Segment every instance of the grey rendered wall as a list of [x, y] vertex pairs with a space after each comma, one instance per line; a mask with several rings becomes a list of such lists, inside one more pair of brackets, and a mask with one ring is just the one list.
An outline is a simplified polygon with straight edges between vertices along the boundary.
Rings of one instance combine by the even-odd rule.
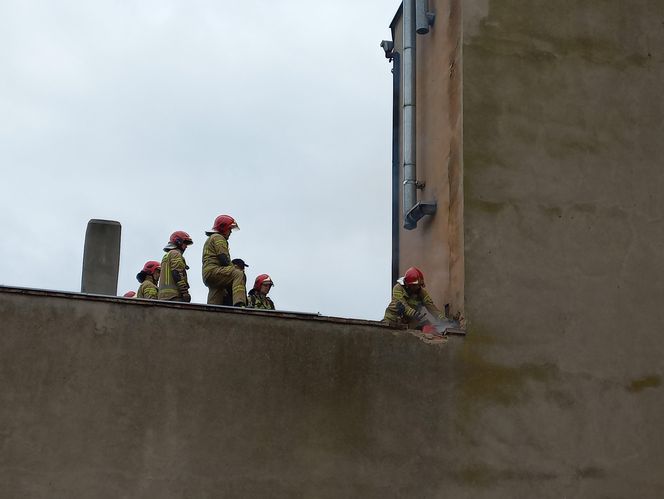
[[661, 384], [664, 373], [664, 175], [663, 162], [664, 2], [639, 0], [627, 2], [518, 0], [514, 1], [465, 0], [464, 4], [463, 81], [464, 104], [465, 302], [470, 334], [465, 345], [478, 360], [509, 369], [535, 365], [547, 370], [541, 382], [525, 384], [526, 391], [508, 410], [500, 404], [483, 408], [474, 417], [494, 427], [490, 437], [477, 445], [483, 472], [498, 488], [510, 483], [518, 490], [537, 491], [523, 470], [529, 468], [541, 477], [542, 497], [663, 497], [664, 483], [658, 470], [664, 469], [664, 391]]
[[192, 305], [174, 306], [145, 301], [30, 292], [0, 288], [0, 497], [25, 498], [253, 498], [430, 497], [443, 478], [430, 475], [451, 462], [444, 454], [455, 431], [448, 423], [451, 405], [446, 401], [454, 389], [452, 359], [462, 340], [443, 345], [427, 345], [407, 332], [367, 323], [281, 317]]
[[263, 314], [196, 305], [174, 305], [136, 300], [26, 291], [0, 287], [0, 488], [3, 497], [40, 498], [206, 498], [227, 497], [250, 498], [372, 498], [659, 497], [662, 489], [662, 440], [660, 420], [663, 408], [658, 376], [618, 379], [601, 374], [563, 369], [542, 356], [532, 355], [504, 365], [490, 358], [501, 351], [501, 341], [477, 335], [436, 345], [426, 344], [407, 332], [370, 323]]

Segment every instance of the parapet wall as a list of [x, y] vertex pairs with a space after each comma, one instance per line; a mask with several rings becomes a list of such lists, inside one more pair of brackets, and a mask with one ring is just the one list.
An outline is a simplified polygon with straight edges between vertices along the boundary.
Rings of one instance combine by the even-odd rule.
[[659, 378], [637, 379], [623, 385], [615, 380], [562, 370], [557, 363], [533, 358], [509, 366], [494, 363], [481, 355], [485, 346], [482, 337], [452, 338], [445, 344], [427, 345], [407, 331], [390, 329], [376, 323], [179, 304], [0, 288], [0, 487], [3, 497], [40, 498], [191, 498], [233, 497], [244, 498], [449, 497], [460, 498], [569, 497], [629, 497], [635, 489], [640, 497], [656, 497], [664, 485], [660, 472], [664, 461], [660, 418], [664, 410]]
[[448, 349], [427, 345], [403, 330], [389, 329], [378, 323], [241, 311], [216, 307], [183, 305], [0, 288], [0, 317], [3, 325], [0, 339], [0, 485], [3, 497], [111, 497], [371, 497], [395, 484], [394, 475], [405, 472], [396, 482], [415, 488], [419, 452], [434, 454], [445, 428], [440, 424], [442, 394], [450, 385], [433, 381], [449, 377]]

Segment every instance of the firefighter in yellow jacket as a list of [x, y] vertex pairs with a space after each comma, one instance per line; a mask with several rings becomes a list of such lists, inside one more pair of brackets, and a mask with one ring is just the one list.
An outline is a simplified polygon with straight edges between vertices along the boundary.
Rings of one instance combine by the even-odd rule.
[[161, 266], [159, 262], [155, 261], [147, 261], [142, 270], [137, 274], [136, 278], [141, 283], [135, 298], [152, 299], [158, 299], [158, 289], [157, 284], [158, 284], [161, 271]]
[[415, 267], [411, 267], [406, 272], [403, 278], [396, 283], [392, 291], [392, 299], [385, 312], [384, 322], [394, 325], [406, 325], [412, 329], [419, 329], [427, 332], [434, 329], [427, 319], [427, 311], [438, 320], [446, 320], [445, 314], [438, 309], [425, 288], [423, 273]]
[[274, 303], [267, 295], [274, 284], [269, 275], [267, 274], [260, 274], [256, 279], [252, 290], [249, 291], [248, 296], [248, 307], [256, 309], [271, 310], [275, 309]]
[[244, 272], [235, 266], [232, 262], [229, 249], [228, 240], [233, 230], [239, 230], [239, 226], [230, 215], [220, 215], [215, 219], [212, 229], [206, 232], [208, 238], [204, 244], [202, 259], [202, 275], [204, 284], [209, 288], [207, 304], [222, 305], [227, 286], [231, 288], [232, 302], [233, 306], [240, 307], [246, 306], [247, 299], [246, 294], [246, 278]]
[[158, 288], [158, 299], [176, 301], [191, 302], [191, 297], [189, 293], [189, 286], [187, 276], [187, 272], [188, 267], [184, 258], [183, 254], [187, 247], [193, 243], [189, 234], [183, 231], [176, 231], [170, 236], [168, 245], [163, 249], [166, 253], [163, 258], [161, 264], [161, 271]]

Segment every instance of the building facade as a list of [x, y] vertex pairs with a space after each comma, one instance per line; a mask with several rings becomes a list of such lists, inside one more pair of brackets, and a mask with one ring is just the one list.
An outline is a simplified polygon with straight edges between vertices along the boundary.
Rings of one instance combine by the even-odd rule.
[[[449, 403], [468, 408], [467, 438], [457, 442], [477, 472], [469, 483], [485, 483], [490, 497], [527, 497], [516, 493], [550, 497], [657, 497], [664, 489], [656, 470], [664, 466], [664, 439], [659, 415], [664, 411], [664, 310], [661, 304], [664, 294], [664, 169], [662, 82], [664, 78], [664, 2], [430, 0], [403, 3], [392, 23], [393, 34], [392, 61], [400, 61], [395, 140], [395, 204], [396, 263], [399, 272], [412, 265], [422, 266], [434, 299], [464, 313], [469, 333], [464, 344], [466, 386]], [[415, 228], [408, 228], [407, 211], [403, 209], [405, 151], [404, 58], [409, 49], [404, 27], [406, 8], [424, 8], [436, 14], [428, 33], [415, 35], [415, 158], [418, 201], [436, 202], [436, 211], [419, 219]]]
[[404, 183], [403, 154], [406, 147], [404, 140], [404, 95], [408, 85], [405, 78], [407, 63], [403, 48], [403, 7], [399, 9], [390, 27], [393, 35], [394, 50], [388, 54], [392, 57], [394, 85], [393, 184], [393, 280], [403, 274], [408, 267], [417, 266], [423, 270], [429, 291], [439, 305], [449, 304], [452, 314], [463, 310], [464, 290], [462, 141], [461, 58], [461, 6], [459, 1], [444, 2], [439, 0], [430, 2], [430, 9], [437, 11], [435, 23], [427, 35], [416, 35], [414, 54], [413, 86], [415, 111], [413, 136], [417, 179], [416, 194], [417, 202], [436, 204], [435, 216], [427, 215], [418, 221], [416, 229], [405, 229], [404, 219], [410, 207], [404, 207], [403, 187]]

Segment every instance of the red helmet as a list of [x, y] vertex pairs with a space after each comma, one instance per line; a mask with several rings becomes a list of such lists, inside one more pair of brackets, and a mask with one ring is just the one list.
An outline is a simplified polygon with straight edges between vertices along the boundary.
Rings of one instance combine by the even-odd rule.
[[273, 282], [268, 274], [262, 274], [258, 276], [257, 275], [254, 285], [253, 289], [256, 291], [259, 291], [262, 285], [265, 284], [270, 284], [270, 286], [274, 286]]
[[154, 275], [154, 271], [155, 272], [161, 269], [160, 263], [156, 261], [149, 261], [145, 263], [145, 264], [142, 270], [136, 275], [136, 279], [141, 283], [145, 280], [148, 275]]
[[176, 230], [171, 236], [168, 240], [169, 243], [177, 247], [184, 245], [188, 246], [195, 243], [191, 240], [191, 236], [182, 230]]
[[415, 267], [411, 267], [405, 272], [403, 280], [404, 280], [404, 284], [409, 285], [415, 285], [420, 284], [418, 285], [424, 286], [424, 278], [423, 274], [419, 269]]
[[134, 298], [136, 295], [137, 294], [133, 291], [127, 291], [123, 296], [123, 297], [128, 298]]
[[141, 272], [146, 275], [153, 275], [155, 271], [160, 270], [161, 270], [161, 267], [160, 262], [156, 261], [149, 261], [147, 262], [146, 262]]
[[209, 235], [215, 233], [223, 233], [230, 229], [231, 230], [235, 229], [239, 231], [239, 227], [234, 218], [228, 215], [220, 215], [215, 218], [212, 229], [205, 234]]

